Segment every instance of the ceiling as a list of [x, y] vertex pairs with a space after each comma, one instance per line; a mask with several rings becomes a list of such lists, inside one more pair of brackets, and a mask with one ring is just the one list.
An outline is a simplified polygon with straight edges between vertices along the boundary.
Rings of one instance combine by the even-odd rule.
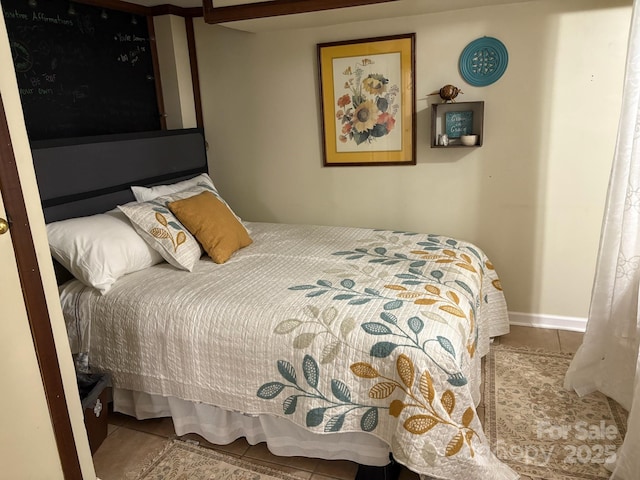
[[[416, 15], [484, 6], [527, 2], [532, 0], [398, 0], [387, 3], [330, 10], [316, 12], [232, 22], [223, 24], [228, 27], [253, 32], [272, 30], [318, 27], [376, 19]], [[202, 6], [202, 0], [126, 0], [132, 3], [147, 6], [154, 6], [168, 3], [180, 7], [188, 8]], [[223, 7], [244, 4], [258, 3], [267, 0], [213, 0], [214, 7]]]

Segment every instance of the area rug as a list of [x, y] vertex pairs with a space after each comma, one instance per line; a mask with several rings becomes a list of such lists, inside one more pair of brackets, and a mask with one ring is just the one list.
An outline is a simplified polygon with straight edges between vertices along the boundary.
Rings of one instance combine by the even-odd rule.
[[485, 406], [485, 431], [497, 456], [525, 478], [552, 480], [584, 480], [609, 479], [610, 473], [603, 465], [613, 460], [626, 432], [627, 412], [616, 402], [599, 393], [595, 393], [582, 397], [563, 388], [564, 377], [572, 358], [571, 354], [555, 353], [497, 345], [491, 347], [485, 366], [484, 402]]
[[197, 445], [176, 439], [170, 441], [164, 449], [138, 473], [127, 476], [136, 480], [280, 480], [300, 480], [299, 478], [266, 466], [258, 465], [234, 456], [201, 447]]

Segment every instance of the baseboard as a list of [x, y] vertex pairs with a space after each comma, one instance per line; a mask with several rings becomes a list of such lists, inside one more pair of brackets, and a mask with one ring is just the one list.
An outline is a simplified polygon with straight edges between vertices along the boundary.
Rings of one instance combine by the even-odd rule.
[[554, 315], [534, 314], [515, 312], [509, 312], [509, 322], [511, 325], [564, 330], [583, 332], [586, 330], [587, 319], [579, 317], [571, 317]]

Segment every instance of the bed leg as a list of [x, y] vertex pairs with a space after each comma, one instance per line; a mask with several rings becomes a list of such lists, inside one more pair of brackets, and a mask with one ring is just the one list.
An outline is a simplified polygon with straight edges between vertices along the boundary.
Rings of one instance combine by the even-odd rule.
[[398, 478], [400, 470], [400, 466], [390, 455], [390, 463], [382, 467], [362, 465], [359, 465], [358, 471], [355, 480], [394, 480]]

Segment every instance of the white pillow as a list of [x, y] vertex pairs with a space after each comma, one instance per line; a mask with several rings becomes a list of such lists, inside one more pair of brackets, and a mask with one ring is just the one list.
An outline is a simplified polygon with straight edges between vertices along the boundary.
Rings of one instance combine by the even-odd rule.
[[132, 186], [131, 189], [137, 202], [144, 202], [152, 200], [158, 197], [172, 194], [198, 186], [204, 186], [211, 190], [218, 196], [219, 196], [209, 175], [205, 173], [191, 179], [178, 182], [173, 184], [165, 185], [160, 185], [152, 187]]
[[163, 261], [162, 256], [148, 245], [137, 233], [123, 213], [116, 210], [105, 213], [54, 222], [47, 225], [47, 235], [52, 256], [79, 280], [85, 284], [95, 288], [103, 294], [107, 293], [115, 281], [122, 276], [151, 266]]
[[147, 202], [158, 198], [196, 188], [201, 188], [201, 191], [209, 190], [225, 204], [227, 208], [231, 211], [238, 221], [242, 222], [239, 216], [235, 213], [224, 199], [219, 194], [212, 180], [208, 174], [204, 173], [191, 179], [182, 181], [172, 184], [156, 186], [152, 187], [132, 186], [131, 189], [137, 202]]

